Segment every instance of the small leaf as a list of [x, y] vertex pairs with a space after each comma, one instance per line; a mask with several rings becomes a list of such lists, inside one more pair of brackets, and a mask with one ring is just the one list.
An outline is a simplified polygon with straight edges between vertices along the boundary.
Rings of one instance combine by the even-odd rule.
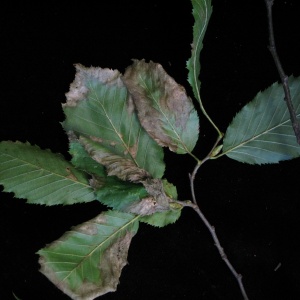
[[212, 11], [211, 0], [192, 0], [193, 9], [192, 11], [195, 21], [193, 28], [193, 40], [192, 45], [191, 58], [187, 62], [187, 68], [189, 72], [188, 75], [188, 81], [192, 87], [195, 98], [201, 103], [200, 94], [200, 83], [199, 79], [200, 71], [200, 53], [204, 45], [202, 44], [205, 34]]
[[178, 195], [177, 191], [176, 186], [169, 182], [165, 179], [162, 179], [163, 187], [165, 193], [168, 197], [176, 200], [178, 196]]
[[165, 169], [165, 165], [163, 161], [163, 149], [157, 145], [142, 127], [134, 110], [134, 106], [131, 98], [126, 88], [120, 78], [121, 74], [116, 70], [105, 69], [92, 67], [87, 68], [77, 63], [75, 80], [70, 86], [70, 91], [66, 94], [67, 102], [63, 104], [63, 108], [66, 118], [62, 125], [67, 132], [75, 134], [77, 137], [82, 136], [89, 138], [99, 143], [109, 151], [119, 156], [130, 160], [134, 162], [136, 166], [147, 171], [153, 178], [162, 178]]
[[51, 205], [64, 204], [72, 204], [82, 202], [87, 202], [95, 200], [93, 191], [89, 184], [86, 174], [76, 169], [60, 155], [52, 153], [48, 150], [42, 150], [37, 146], [32, 146], [28, 143], [5, 141], [0, 143], [0, 184], [4, 185], [4, 191], [9, 192], [14, 192], [16, 197], [27, 199], [28, 203]]
[[211, 155], [209, 156], [214, 157], [220, 153], [223, 147], [222, 143], [221, 145], [219, 145], [215, 148], [214, 149], [211, 153]]
[[199, 127], [199, 121], [197, 113], [190, 98], [186, 94], [185, 89], [174, 81], [174, 79], [167, 74], [160, 64], [156, 64], [151, 61], [147, 63], [143, 60], [134, 60], [133, 64], [126, 69], [123, 79], [130, 93], [133, 97], [134, 103], [138, 112], [138, 116], [141, 123], [144, 128], [148, 133], [159, 145], [169, 147], [170, 150], [179, 154], [190, 153], [193, 149], [198, 139]]
[[140, 221], [156, 227], [163, 227], [169, 224], [172, 224], [176, 222], [179, 218], [181, 214], [181, 208], [177, 208], [179, 209], [171, 209], [167, 211], [157, 212], [151, 215], [146, 215], [142, 217], [141, 217]]
[[97, 297], [116, 290], [123, 267], [127, 264], [127, 259], [128, 251], [132, 238], [136, 233], [138, 229], [138, 216], [114, 211], [107, 211], [99, 215], [95, 218], [89, 221], [75, 227], [60, 238], [37, 252], [40, 256], [39, 262], [41, 266], [40, 271], [54, 284], [62, 291], [73, 299], [80, 300], [92, 300]]
[[136, 182], [140, 182], [145, 179], [150, 177], [150, 174], [144, 170], [138, 167], [132, 159], [125, 158], [114, 153], [113, 150], [109, 151], [106, 147], [99, 143], [93, 141], [87, 138], [81, 137], [80, 136], [79, 141], [85, 148], [90, 157], [99, 163], [106, 167], [107, 174], [110, 176], [116, 176], [122, 180], [127, 181]]
[[[300, 147], [297, 143], [291, 123], [287, 106], [284, 100], [284, 93], [282, 84], [275, 83], [263, 92], [259, 92], [255, 98], [243, 108], [235, 117], [230, 125], [227, 129], [224, 139], [223, 153], [229, 157], [238, 161], [253, 164], [277, 163], [280, 161], [292, 159], [300, 156]], [[300, 115], [300, 78], [294, 78], [292, 75], [289, 79], [289, 85], [292, 99], [296, 112], [298, 119]]]

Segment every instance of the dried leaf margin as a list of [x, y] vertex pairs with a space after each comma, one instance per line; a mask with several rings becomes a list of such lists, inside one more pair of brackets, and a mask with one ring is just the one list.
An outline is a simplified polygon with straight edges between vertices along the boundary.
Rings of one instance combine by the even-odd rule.
[[138, 230], [139, 222], [139, 216], [113, 211], [108, 211], [102, 213], [93, 219], [75, 227], [71, 231], [67, 232], [59, 239], [58, 239], [37, 252], [40, 256], [39, 262], [41, 266], [40, 272], [44, 274], [50, 281], [66, 294], [75, 300], [92, 300], [102, 295], [116, 290], [123, 267], [127, 264], [127, 255], [131, 240]]

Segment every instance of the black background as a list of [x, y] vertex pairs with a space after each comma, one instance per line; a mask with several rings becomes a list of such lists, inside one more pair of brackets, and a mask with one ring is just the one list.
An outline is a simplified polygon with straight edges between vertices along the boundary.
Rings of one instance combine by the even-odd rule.
[[[75, 74], [74, 63], [118, 69], [123, 72], [133, 58], [150, 60], [161, 63], [168, 73], [193, 96], [187, 81], [186, 61], [190, 56], [193, 20], [191, 2], [187, 1], [106, 1], [65, 2], [53, 1], [30, 3], [11, 3], [1, 10], [0, 140], [14, 140], [27, 141], [63, 154], [69, 159], [67, 138], [60, 124], [64, 118], [61, 107]], [[245, 287], [251, 300], [270, 299], [297, 299], [300, 292], [299, 223], [299, 159], [266, 166], [250, 166], [225, 158], [203, 164], [195, 181], [198, 202], [205, 215], [214, 226], [229, 258], [238, 271], [242, 273]], [[129, 264], [123, 270], [117, 291], [100, 297], [104, 300], [163, 299], [198, 299], [229, 300], [242, 299], [237, 283], [220, 257], [207, 230], [192, 210], [184, 209], [181, 217], [175, 224], [158, 229], [142, 223], [131, 245], [128, 258]], [[236, 113], [261, 90], [265, 89], [279, 78], [267, 46], [268, 42], [265, 1], [220, 1], [213, 1], [214, 8], [205, 39], [201, 59], [202, 100], [207, 111], [223, 132]], [[39, 272], [37, 251], [60, 236], [71, 227], [92, 218], [106, 208], [97, 202], [70, 206], [46, 207], [26, 204], [24, 200], [13, 198], [13, 194], [2, 192], [0, 196], [0, 259], [0, 299], [12, 299], [12, 291], [22, 300], [41, 299], [69, 299]], [[275, 32], [278, 50], [285, 72], [289, 75], [300, 76], [300, 23], [299, 19], [300, 7], [298, 0], [275, 0], [274, 11]], [[177, 186], [180, 199], [190, 199], [188, 175], [193, 169], [194, 161], [185, 155], [179, 156], [166, 151], [165, 160], [167, 165], [166, 178]], [[200, 138], [194, 153], [200, 158], [204, 157], [217, 137], [215, 131], [202, 116]]]

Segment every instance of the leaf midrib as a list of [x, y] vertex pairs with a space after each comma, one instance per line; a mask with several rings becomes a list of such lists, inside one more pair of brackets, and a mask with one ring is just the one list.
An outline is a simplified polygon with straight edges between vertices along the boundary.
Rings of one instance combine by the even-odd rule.
[[[80, 257], [83, 257], [77, 265], [70, 271], [62, 271], [56, 272], [56, 270], [55, 273], [68, 272], [70, 273], [62, 279], [62, 281], [66, 281], [73, 273], [77, 271], [80, 267], [87, 259], [91, 259], [91, 257], [96, 251], [107, 243], [110, 239], [113, 240], [118, 234], [124, 230], [129, 226], [138, 220], [138, 219], [142, 216], [138, 215], [137, 216], [122, 226], [116, 231], [111, 235], [104, 239], [100, 244], [96, 245], [94, 249], [90, 251], [87, 255]], [[44, 250], [45, 252], [50, 253], [57, 254], [61, 254], [65, 255], [65, 253], [59, 253], [54, 251]], [[47, 264], [58, 263], [62, 263], [60, 262], [46, 262]], [[104, 225], [106, 224], [93, 223], [98, 226], [100, 225]], [[75, 231], [68, 231], [71, 233], [73, 232], [77, 234], [79, 232]], [[117, 218], [121, 219], [119, 217], [111, 216], [109, 217], [113, 218]], [[65, 243], [65, 241], [59, 241], [59, 240], [56, 242]], [[83, 234], [88, 235], [88, 234], [83, 233]], [[109, 225], [112, 226], [114, 225]]]
[[[152, 92], [150, 88], [149, 89], [146, 82], [143, 78], [139, 73], [139, 76], [144, 88], [148, 91], [148, 94], [150, 94], [155, 103], [166, 120], [168, 124], [172, 129], [176, 136], [175, 140], [177, 140], [177, 141], [181, 146], [180, 148], [188, 153], [190, 153], [190, 152], [185, 144], [182, 140], [179, 134], [176, 129], [170, 121], [169, 119], [162, 109], [159, 103], [159, 99], [156, 99]], [[174, 139], [174, 136], [170, 136], [171, 139]]]
[[[93, 93], [95, 96], [95, 98], [91, 98], [95, 101], [100, 105], [105, 116], [108, 120], [110, 124], [113, 129], [112, 131], [116, 133], [117, 136], [121, 142], [126, 151], [130, 156], [133, 162], [139, 167], [139, 165], [135, 158], [132, 155], [130, 149], [130, 145], [128, 145], [122, 137], [122, 136], [121, 132], [118, 131], [114, 123], [109, 116], [109, 115], [103, 104], [100, 100], [97, 93], [96, 92], [92, 85], [90, 83], [90, 90], [94, 92]], [[125, 100], [123, 105], [122, 112], [122, 116], [120, 119], [120, 123], [123, 117], [123, 113], [126, 102]], [[131, 132], [131, 128], [132, 126], [130, 124], [130, 131], [129, 135], [130, 135], [128, 140], [130, 141]], [[113, 102], [115, 102], [116, 97], [114, 94], [114, 97]], [[139, 143], [139, 141], [137, 138], [137, 143]], [[106, 89], [107, 89], [106, 85], [105, 88]]]
[[[278, 127], [282, 126], [290, 121], [290, 119], [289, 119], [285, 121], [280, 123], [277, 125], [272, 127], [257, 135], [256, 135], [249, 139], [244, 141], [233, 147], [227, 150], [219, 156], [224, 155], [237, 149], [252, 141], [257, 139], [259, 137], [264, 135], [277, 128]], [[298, 117], [300, 116], [300, 112], [297, 116]]]
[[[66, 180], [83, 185], [86, 187], [90, 187], [89, 185], [77, 180], [73, 180], [66, 175], [65, 176], [63, 175], [50, 170], [44, 167], [39, 166], [25, 160], [18, 158], [20, 157], [15, 157], [11, 155], [4, 153], [2, 153], [1, 156], [6, 156], [12, 158], [12, 160], [6, 161], [5, 162], [5, 163], [10, 162], [13, 160], [17, 160], [24, 163], [25, 164], [17, 166], [16, 166], [13, 168], [18, 167], [16, 168], [25, 166], [23, 165], [28, 165], [35, 169], [35, 171], [39, 171], [40, 170], [45, 171], [49, 173], [52, 175], [62, 178], [64, 179], [62, 180]], [[23, 175], [27, 173], [28, 172], [21, 174]], [[10, 179], [12, 178], [14, 177], [10, 177]], [[10, 170], [11, 168], [7, 169]]]

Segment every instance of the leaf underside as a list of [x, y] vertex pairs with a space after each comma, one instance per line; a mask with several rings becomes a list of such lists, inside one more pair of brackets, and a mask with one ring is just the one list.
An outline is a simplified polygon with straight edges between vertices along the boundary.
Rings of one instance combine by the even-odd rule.
[[143, 60], [133, 60], [133, 64], [127, 68], [122, 79], [127, 87], [133, 98], [134, 103], [137, 109], [139, 119], [143, 127], [154, 140], [160, 145], [165, 147], [169, 147], [170, 150], [180, 154], [190, 153], [193, 149], [198, 139], [199, 127], [199, 119], [191, 99], [187, 96], [184, 88], [180, 85], [176, 83], [174, 79], [167, 74], [160, 64], [155, 63], [151, 61], [147, 63]]
[[194, 17], [195, 21], [193, 28], [193, 40], [192, 45], [191, 56], [187, 63], [187, 68], [189, 72], [188, 75], [188, 81], [192, 88], [195, 97], [199, 102], [201, 101], [200, 96], [200, 82], [199, 78], [200, 72], [200, 53], [203, 47], [203, 41], [208, 24], [212, 11], [211, 0], [191, 0], [193, 8], [192, 13]]
[[[262, 92], [261, 92], [237, 114], [228, 128], [224, 137], [223, 152], [229, 157], [238, 161], [250, 164], [262, 164], [277, 163], [280, 161], [289, 160], [300, 156], [300, 147], [297, 142], [292, 126], [288, 109], [284, 99], [284, 93], [282, 84], [275, 83], [271, 86]], [[289, 76], [289, 86], [294, 107], [298, 118], [300, 115], [300, 77], [296, 78]]]
[[61, 238], [38, 251], [40, 257], [39, 262], [41, 266], [40, 271], [54, 284], [65, 293], [73, 299], [80, 300], [91, 300], [106, 293], [115, 291], [119, 282], [119, 278], [123, 267], [127, 264], [127, 259], [128, 251], [132, 238], [136, 233], [138, 229], [138, 222], [139, 216], [115, 211], [108, 211], [102, 213], [93, 219], [75, 227], [70, 231], [65, 233]]
[[93, 190], [90, 186], [86, 174], [76, 169], [59, 154], [55, 154], [47, 150], [42, 150], [37, 146], [33, 146], [28, 143], [5, 141], [0, 143], [0, 184], [4, 184], [4, 191], [9, 192], [13, 192], [17, 198], [26, 198], [28, 203], [49, 205], [64, 204], [72, 204], [82, 202], [87, 202], [95, 200]]
[[140, 124], [134, 109], [134, 105], [130, 96], [126, 88], [120, 78], [121, 74], [116, 70], [97, 68], [86, 68], [81, 65], [76, 65], [76, 74], [74, 82], [70, 85], [70, 91], [66, 94], [67, 102], [62, 106], [67, 119], [63, 123], [63, 127], [68, 133], [73, 132], [78, 138], [81, 136], [94, 140], [111, 153], [132, 161], [139, 168], [145, 170], [155, 178], [162, 178], [165, 167], [163, 160], [163, 151], [147, 133]]

